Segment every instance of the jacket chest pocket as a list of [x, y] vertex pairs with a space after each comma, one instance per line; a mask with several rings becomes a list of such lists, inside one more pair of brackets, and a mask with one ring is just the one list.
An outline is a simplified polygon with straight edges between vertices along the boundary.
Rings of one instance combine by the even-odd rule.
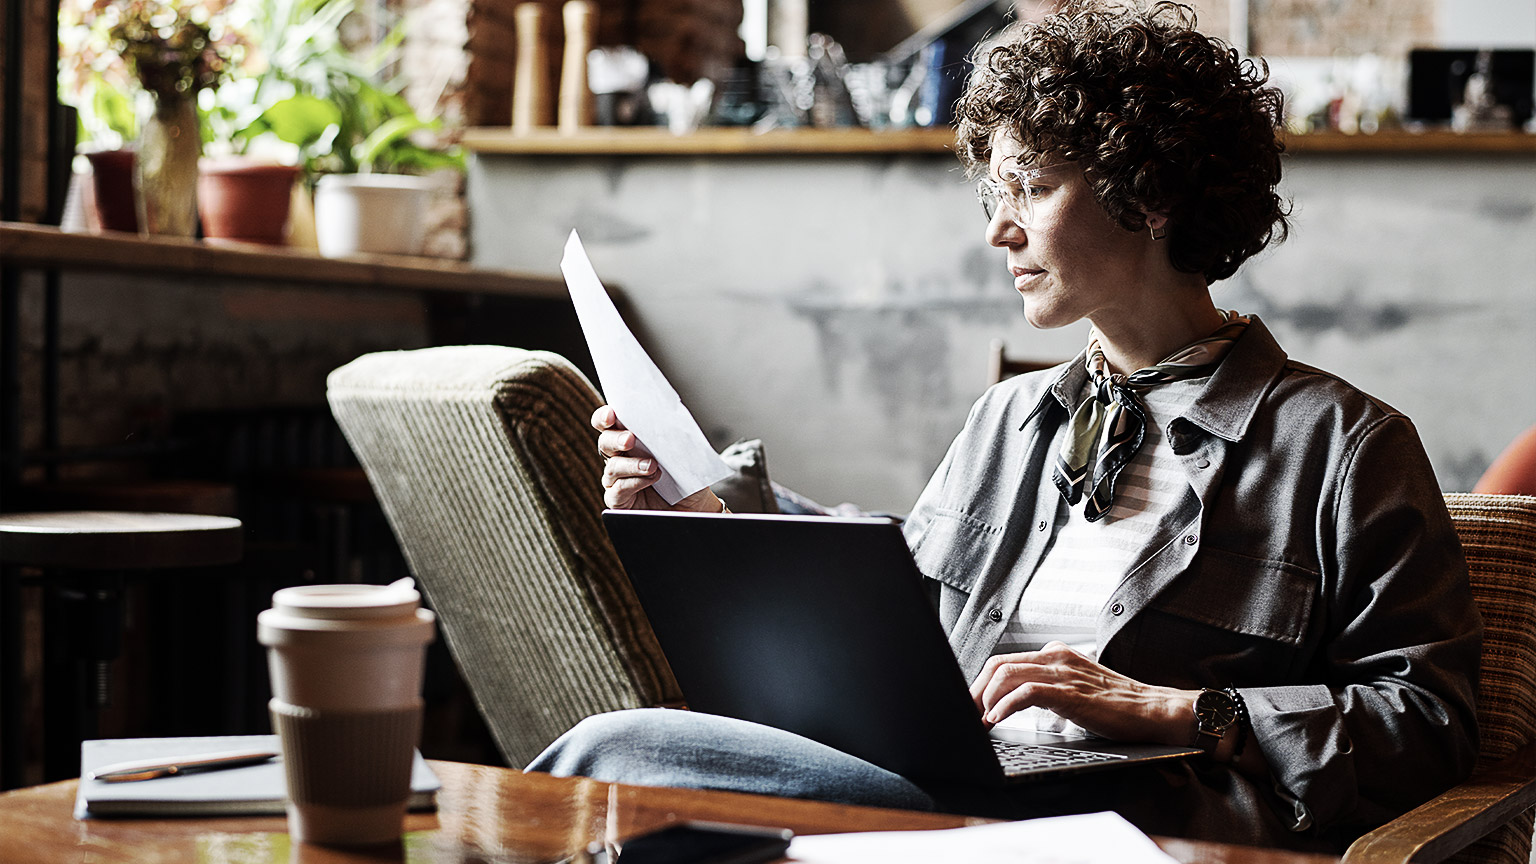
[[973, 591], [984, 563], [991, 560], [1003, 537], [1003, 530], [962, 511], [941, 507], [935, 513], [928, 527], [913, 549], [913, 558], [920, 572], [925, 576], [968, 594]]
[[1207, 547], [1145, 610], [1137, 651], [1162, 669], [1188, 669], [1193, 677], [1188, 682], [1244, 686], [1288, 680], [1305, 661], [1303, 650], [1308, 641], [1321, 576], [1285, 561], [1258, 559]]

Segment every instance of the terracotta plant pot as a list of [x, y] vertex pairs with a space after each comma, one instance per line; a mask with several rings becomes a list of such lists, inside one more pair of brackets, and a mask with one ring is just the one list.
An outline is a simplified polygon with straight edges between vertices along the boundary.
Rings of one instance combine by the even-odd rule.
[[293, 184], [299, 170], [296, 166], [280, 165], [235, 157], [204, 160], [200, 165], [198, 184], [198, 206], [205, 238], [283, 245], [289, 216]]
[[135, 153], [132, 149], [119, 149], [94, 152], [85, 154], [91, 165], [92, 177], [92, 188], [98, 220], [102, 229], [115, 231], [138, 232], [133, 174]]

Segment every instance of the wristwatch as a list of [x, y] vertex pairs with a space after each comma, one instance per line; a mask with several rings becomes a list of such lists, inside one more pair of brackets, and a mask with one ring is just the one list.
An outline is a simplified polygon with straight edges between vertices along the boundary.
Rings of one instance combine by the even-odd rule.
[[1195, 701], [1193, 708], [1197, 726], [1195, 744], [1209, 753], [1217, 748], [1228, 730], [1238, 724], [1242, 713], [1242, 705], [1230, 691], [1202, 689]]

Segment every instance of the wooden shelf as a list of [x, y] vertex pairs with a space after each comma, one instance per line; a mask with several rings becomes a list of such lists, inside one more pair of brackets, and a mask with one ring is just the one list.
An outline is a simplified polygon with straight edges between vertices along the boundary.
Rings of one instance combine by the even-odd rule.
[[1348, 135], [1336, 132], [1287, 135], [1287, 151], [1297, 153], [1447, 153], [1489, 153], [1536, 154], [1536, 135], [1522, 132], [1459, 133], [1444, 129], [1433, 129], [1418, 132], [1399, 130], [1369, 134]]
[[225, 277], [307, 285], [331, 285], [441, 292], [493, 294], [538, 299], [565, 300], [568, 292], [559, 278], [473, 268], [461, 262], [442, 259], [376, 255], [335, 259], [323, 257], [312, 251], [250, 244], [222, 243], [111, 232], [97, 234], [67, 233], [50, 226], [0, 222], [0, 260], [7, 265], [159, 275], [180, 274]]
[[[665, 129], [601, 127], [565, 136], [550, 128], [519, 136], [502, 127], [477, 127], [466, 130], [462, 142], [470, 151], [487, 155], [549, 156], [714, 156], [931, 154], [952, 153], [955, 145], [952, 128], [928, 128], [878, 132], [862, 129], [819, 129], [777, 130], [759, 134], [740, 128], [707, 128], [688, 135], [671, 135]], [[1458, 133], [1438, 129], [1419, 132], [1398, 130], [1369, 135], [1326, 133], [1286, 136], [1289, 153], [1497, 153], [1536, 154], [1536, 135], [1517, 131], [1494, 133]]]
[[950, 128], [930, 128], [874, 132], [866, 129], [814, 129], [776, 130], [758, 134], [742, 128], [706, 128], [687, 135], [674, 135], [658, 127], [596, 127], [565, 136], [552, 129], [516, 136], [507, 128], [477, 127], [466, 130], [462, 143], [469, 151], [485, 154], [526, 155], [578, 155], [713, 156], [943, 153], [953, 151], [955, 133]]

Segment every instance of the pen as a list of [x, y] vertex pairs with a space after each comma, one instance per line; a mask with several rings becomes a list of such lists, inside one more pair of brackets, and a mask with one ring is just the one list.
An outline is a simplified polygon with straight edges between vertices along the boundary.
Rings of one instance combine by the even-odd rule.
[[90, 779], [108, 782], [121, 782], [145, 780], [197, 771], [217, 770], [255, 764], [267, 761], [278, 756], [279, 752], [262, 750], [245, 750], [200, 754], [118, 763], [99, 768], [90, 775]]

